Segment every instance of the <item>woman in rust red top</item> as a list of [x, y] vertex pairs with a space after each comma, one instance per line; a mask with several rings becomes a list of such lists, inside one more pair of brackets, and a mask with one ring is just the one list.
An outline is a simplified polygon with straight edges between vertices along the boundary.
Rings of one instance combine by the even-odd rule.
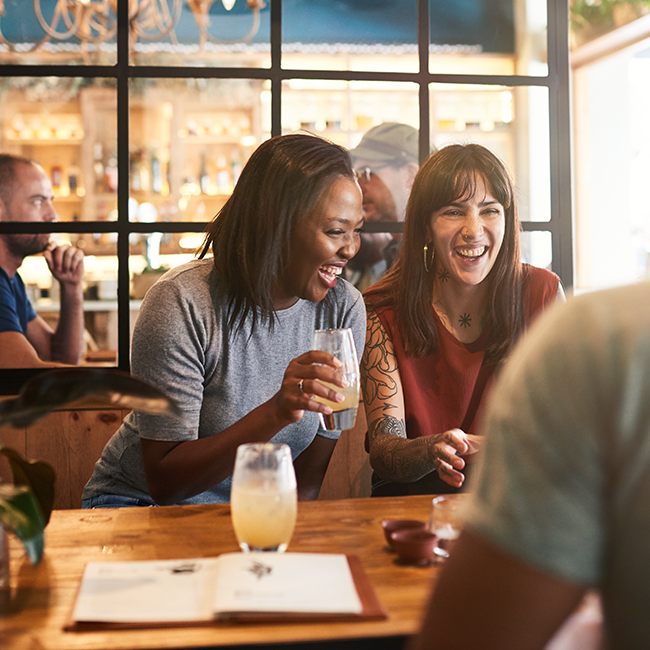
[[521, 263], [519, 240], [520, 225], [512, 182], [502, 162], [487, 149], [476, 144], [446, 146], [428, 157], [415, 179], [407, 209], [402, 247], [398, 262], [384, 279], [365, 292], [368, 320], [365, 351], [362, 360], [362, 385], [368, 424], [367, 444], [373, 469], [373, 496], [460, 491], [469, 467], [462, 456], [475, 449], [473, 436], [492, 376], [534, 317], [564, 295], [559, 279], [554, 273]]

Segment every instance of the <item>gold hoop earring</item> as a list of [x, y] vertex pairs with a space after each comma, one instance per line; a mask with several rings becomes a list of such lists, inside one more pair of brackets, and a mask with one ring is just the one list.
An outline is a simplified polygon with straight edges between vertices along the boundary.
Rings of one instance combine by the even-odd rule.
[[424, 263], [425, 272], [428, 273], [430, 272], [433, 261], [435, 254], [433, 247], [431, 253], [431, 259], [429, 263], [428, 262], [427, 257], [429, 245], [428, 243], [424, 245], [423, 253]]

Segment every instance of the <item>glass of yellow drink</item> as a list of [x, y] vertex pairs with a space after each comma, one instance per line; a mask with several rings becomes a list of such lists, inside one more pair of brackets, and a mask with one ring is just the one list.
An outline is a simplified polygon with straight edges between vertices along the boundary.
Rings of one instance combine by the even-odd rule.
[[325, 382], [320, 382], [344, 395], [344, 400], [340, 402], [333, 402], [314, 394], [314, 399], [331, 407], [334, 413], [328, 415], [319, 414], [321, 427], [326, 430], [341, 430], [353, 428], [355, 422], [359, 398], [359, 388], [360, 380], [358, 360], [353, 336], [351, 328], [315, 330], [312, 337], [312, 350], [323, 350], [330, 353], [341, 361], [343, 365], [340, 369], [341, 374], [348, 380], [349, 384], [345, 389]]
[[297, 500], [296, 479], [290, 449], [286, 444], [262, 443], [240, 444], [237, 451], [231, 491], [231, 513], [234, 530], [241, 549], [246, 552], [253, 551], [285, 551], [293, 534], [297, 511]]

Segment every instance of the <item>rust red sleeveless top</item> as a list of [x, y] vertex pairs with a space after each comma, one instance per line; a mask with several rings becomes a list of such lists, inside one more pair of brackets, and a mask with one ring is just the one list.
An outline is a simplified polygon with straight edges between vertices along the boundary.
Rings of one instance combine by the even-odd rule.
[[[461, 343], [445, 328], [432, 308], [438, 336], [438, 348], [435, 353], [423, 358], [413, 358], [405, 354], [399, 329], [395, 323], [395, 313], [391, 307], [380, 307], [376, 312], [388, 336], [393, 342], [403, 389], [407, 436], [413, 438], [440, 433], [452, 428], [459, 428], [468, 433], [479, 433], [475, 428], [488, 387], [497, 366], [483, 363], [489, 335], [489, 326], [485, 327], [479, 338], [471, 344]], [[555, 303], [559, 286], [559, 276], [544, 269], [526, 265], [523, 287], [525, 323], [526, 328], [545, 309]]]

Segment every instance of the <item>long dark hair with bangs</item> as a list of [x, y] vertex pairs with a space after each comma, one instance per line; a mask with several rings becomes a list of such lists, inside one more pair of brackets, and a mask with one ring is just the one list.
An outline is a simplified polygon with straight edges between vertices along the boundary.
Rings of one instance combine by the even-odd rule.
[[475, 194], [479, 178], [483, 179], [492, 194], [505, 209], [505, 230], [503, 243], [493, 267], [485, 280], [491, 282], [492, 290], [488, 308], [488, 319], [491, 324], [491, 334], [486, 354], [487, 362], [497, 363], [520, 336], [524, 327], [524, 313], [522, 291], [524, 268], [520, 258], [519, 234], [521, 229], [513, 186], [505, 166], [492, 152], [478, 144], [459, 144], [444, 147], [431, 154], [420, 169], [415, 179], [407, 206], [402, 247], [397, 262], [382, 281], [365, 292], [366, 301], [371, 308], [391, 305], [394, 309], [406, 353], [414, 357], [420, 358], [436, 352], [438, 337], [431, 306], [435, 274], [424, 271], [423, 248], [428, 241], [431, 216], [436, 210], [460, 200], [467, 200]]
[[231, 196], [206, 230], [206, 237], [198, 255], [202, 259], [211, 249], [214, 256], [214, 265], [228, 293], [229, 328], [240, 330], [249, 314], [252, 318], [252, 329], [260, 320], [272, 328], [276, 320], [272, 295], [292, 255], [292, 234], [296, 225], [316, 209], [318, 204], [335, 181], [340, 178], [355, 179], [350, 156], [346, 149], [322, 138], [306, 134], [291, 134], [272, 138], [262, 143], [253, 153], [244, 168]]

